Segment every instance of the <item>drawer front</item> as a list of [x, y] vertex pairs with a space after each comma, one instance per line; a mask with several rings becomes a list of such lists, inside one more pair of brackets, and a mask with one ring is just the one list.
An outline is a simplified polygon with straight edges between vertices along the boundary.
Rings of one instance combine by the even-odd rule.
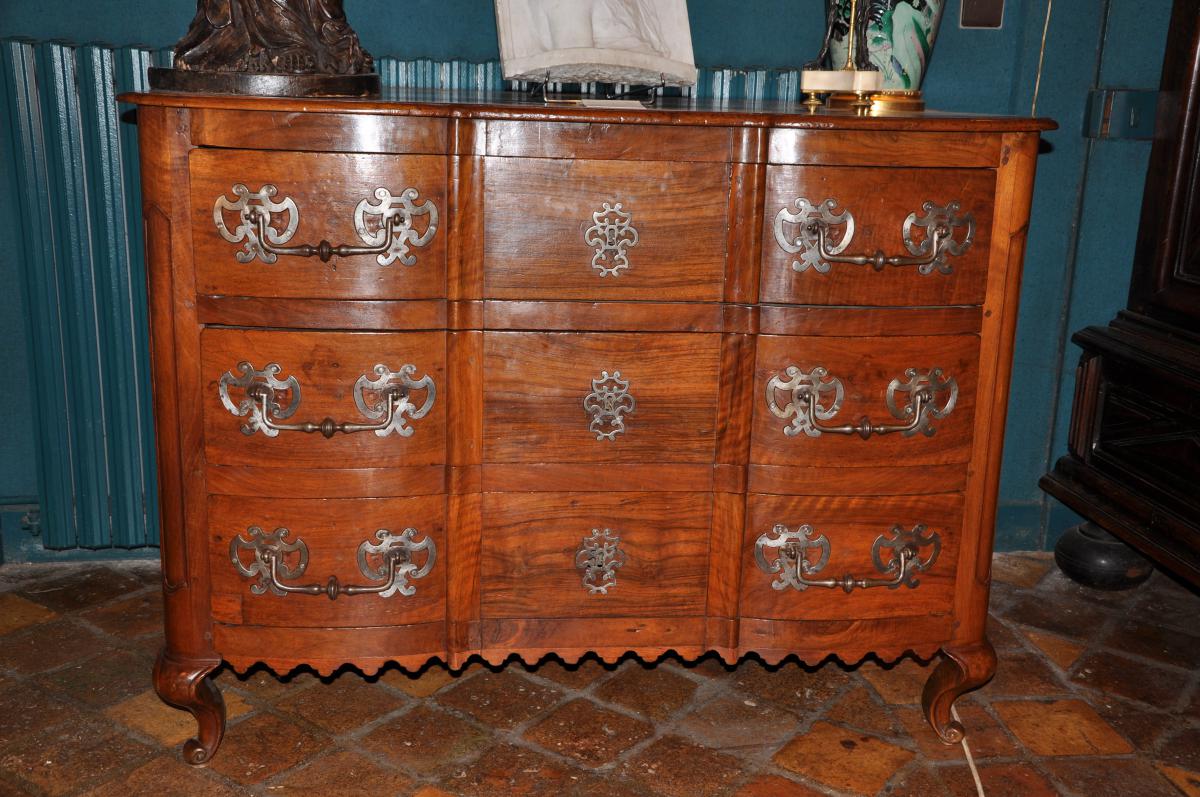
[[805, 497], [751, 495], [748, 502], [747, 524], [743, 540], [740, 614], [747, 618], [792, 620], [863, 619], [943, 615], [951, 613], [963, 507], [960, 493], [923, 496]]
[[[209, 464], [305, 468], [375, 468], [439, 464], [445, 461], [446, 378], [444, 333], [350, 333], [278, 331], [208, 328], [201, 333], [206, 458]], [[290, 428], [306, 424], [311, 432]]]
[[483, 498], [482, 600], [484, 618], [538, 618], [699, 615], [704, 613], [711, 503], [709, 494], [589, 493], [489, 494]]
[[443, 496], [427, 496], [410, 498], [285, 500], [214, 496], [209, 498], [210, 565], [214, 619], [225, 623], [268, 626], [343, 627], [416, 624], [444, 620], [446, 555]]
[[[765, 302], [842, 305], [954, 305], [981, 304], [985, 295], [995, 177], [993, 171], [980, 169], [887, 169], [844, 167], [768, 166], [760, 300]], [[875, 255], [902, 263], [898, 265], [839, 263], [834, 258]]]
[[631, 463], [668, 462], [711, 463], [714, 454], [720, 336], [712, 334], [608, 334], [487, 332], [484, 336], [484, 462], [620, 462]]
[[507, 299], [720, 300], [724, 276], [729, 178], [727, 164], [488, 158], [485, 173], [485, 297]]
[[753, 417], [751, 461], [758, 464], [838, 467], [966, 463], [970, 460], [978, 368], [979, 338], [973, 335], [930, 337], [889, 337], [867, 338], [761, 336], [758, 340]]
[[[203, 294], [355, 299], [435, 298], [444, 296], [446, 228], [445, 158], [438, 156], [414, 156], [226, 150], [198, 150], [191, 156], [190, 169], [197, 290]], [[319, 250], [323, 241], [334, 247], [356, 247], [361, 253], [331, 254], [325, 263]], [[307, 257], [293, 250], [306, 245], [315, 250]]]

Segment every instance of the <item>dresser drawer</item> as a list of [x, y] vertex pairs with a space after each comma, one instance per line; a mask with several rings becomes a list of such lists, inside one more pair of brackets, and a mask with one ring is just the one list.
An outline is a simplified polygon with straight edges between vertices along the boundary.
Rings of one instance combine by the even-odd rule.
[[758, 339], [752, 431], [751, 462], [768, 465], [803, 465], [811, 467], [834, 467], [965, 463], [970, 461], [978, 368], [979, 340], [976, 335], [947, 335], [932, 337], [828, 337], [762, 336]]
[[[207, 294], [316, 298], [352, 298], [367, 299], [436, 298], [444, 295], [446, 230], [443, 223], [446, 211], [445, 158], [440, 156], [286, 152], [200, 149], [191, 154], [190, 172], [197, 292]], [[358, 253], [320, 252], [323, 243], [330, 247], [352, 247]]]
[[508, 299], [720, 300], [723, 286], [729, 189], [729, 167], [725, 164], [506, 158], [488, 158], [485, 172], [484, 225], [485, 297]]
[[709, 463], [714, 455], [718, 388], [720, 338], [714, 334], [598, 334], [489, 332], [484, 334], [484, 462], [542, 462]]
[[444, 524], [444, 498], [428, 496], [410, 498], [289, 500], [212, 496], [207, 504], [213, 615], [218, 622], [261, 626], [344, 627], [417, 624], [444, 620], [446, 555]]
[[[766, 302], [842, 305], [965, 305], [982, 303], [985, 294], [995, 178], [993, 171], [982, 169], [890, 169], [812, 166], [772, 166], [768, 168], [760, 300]], [[836, 262], [836, 258], [864, 256], [871, 260], [877, 256], [900, 264]]]
[[445, 462], [445, 334], [437, 332], [405, 333], [334, 333], [208, 328], [201, 333], [201, 364], [204, 387], [205, 454], [209, 464], [305, 468], [377, 468], [437, 464]]
[[489, 494], [483, 500], [482, 601], [484, 618], [647, 617], [704, 614], [711, 502], [708, 494], [585, 493]]
[[751, 495], [748, 500], [747, 523], [743, 539], [740, 615], [746, 618], [794, 620], [832, 620], [944, 615], [951, 611], [963, 509], [961, 494], [943, 494], [926, 496], [804, 497]]

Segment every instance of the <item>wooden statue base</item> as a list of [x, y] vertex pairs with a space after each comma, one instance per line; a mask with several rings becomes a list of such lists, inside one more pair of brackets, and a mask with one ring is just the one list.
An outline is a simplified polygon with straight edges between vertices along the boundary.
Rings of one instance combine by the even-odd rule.
[[279, 97], [374, 97], [380, 94], [380, 76], [376, 73], [349, 75], [264, 74], [240, 72], [202, 71], [154, 67], [149, 69], [150, 88], [161, 91]]

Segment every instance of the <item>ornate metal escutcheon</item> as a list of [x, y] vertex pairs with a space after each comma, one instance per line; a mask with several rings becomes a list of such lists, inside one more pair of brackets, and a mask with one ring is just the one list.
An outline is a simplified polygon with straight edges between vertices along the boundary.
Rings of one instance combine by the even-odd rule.
[[[848, 594], [855, 589], [882, 587], [893, 589], [901, 587], [914, 588], [919, 585], [918, 575], [929, 570], [936, 562], [941, 550], [941, 539], [937, 532], [926, 533], [925, 525], [916, 525], [911, 530], [895, 524], [887, 535], [878, 536], [872, 546], [872, 560], [875, 570], [884, 577], [858, 577], [848, 573], [839, 578], [821, 579], [813, 578], [825, 568], [830, 554], [830, 544], [824, 535], [815, 536], [813, 527], [805, 523], [792, 532], [782, 523], [756, 538], [755, 559], [758, 566], [765, 573], [778, 576], [770, 583], [774, 590], [794, 589], [801, 592], [810, 587], [840, 588]], [[930, 548], [929, 554], [922, 559], [921, 550]]]
[[[402, 365], [399, 371], [392, 371], [381, 363], [373, 367], [374, 379], [363, 373], [355, 382], [352, 391], [356, 407], [372, 423], [340, 422], [328, 417], [318, 422], [282, 423], [296, 412], [301, 399], [300, 384], [293, 375], [282, 381], [277, 378], [281, 368], [278, 363], [269, 363], [260, 371], [250, 363], [243, 360], [237, 367], [237, 375], [227, 370], [220, 379], [218, 389], [222, 404], [234, 416], [247, 418], [240, 430], [248, 436], [260, 431], [267, 437], [275, 437], [282, 431], [319, 432], [327, 439], [338, 433], [374, 432], [379, 438], [394, 434], [404, 437], [412, 436], [414, 429], [406, 421], [421, 419], [431, 410], [436, 397], [435, 383], [428, 375], [415, 380], [416, 367], [411, 364]], [[424, 400], [419, 408], [410, 399], [412, 391], [424, 391]], [[232, 392], [241, 390], [242, 397], [235, 402]]]
[[617, 584], [616, 572], [626, 561], [626, 553], [619, 547], [620, 539], [618, 535], [613, 535], [607, 527], [603, 529], [592, 529], [591, 535], [584, 538], [576, 553], [576, 568], [583, 571], [582, 586], [588, 589], [589, 594], [608, 594], [608, 590]]
[[610, 377], [609, 371], [602, 371], [600, 378], [591, 380], [592, 390], [583, 400], [583, 406], [590, 419], [588, 430], [595, 434], [597, 441], [615, 440], [617, 434], [625, 432], [625, 415], [636, 413], [636, 400], [629, 390], [630, 381], [620, 379], [620, 371], [614, 371]]
[[[373, 583], [366, 585], [342, 585], [336, 576], [330, 576], [324, 584], [294, 584], [286, 582], [303, 576], [308, 564], [308, 548], [302, 539], [287, 540], [290, 530], [282, 527], [268, 533], [256, 525], [247, 529], [248, 539], [239, 534], [230, 541], [230, 557], [235, 569], [245, 578], [258, 579], [249, 589], [256, 595], [270, 594], [283, 596], [291, 593], [328, 596], [333, 601], [341, 594], [350, 595], [373, 594], [385, 599], [396, 594], [407, 596], [415, 595], [416, 587], [408, 582], [426, 577], [436, 562], [436, 547], [430, 536], [415, 542], [416, 528], [407, 528], [397, 535], [386, 529], [378, 529], [375, 533], [376, 542], [362, 541], [357, 550], [358, 570]], [[424, 564], [419, 566], [413, 562], [414, 554], [426, 553]], [[252, 552], [253, 557], [247, 564], [243, 552]]]
[[[213, 207], [213, 217], [219, 234], [229, 243], [242, 243], [244, 248], [235, 255], [239, 262], [248, 263], [257, 257], [265, 263], [276, 263], [278, 256], [317, 257], [327, 263], [335, 256], [375, 255], [379, 266], [387, 266], [398, 260], [407, 267], [416, 263], [409, 247], [423, 247], [431, 241], [438, 229], [438, 210], [430, 199], [418, 204], [419, 190], [409, 187], [394, 197], [386, 187], [376, 187], [373, 193], [375, 200], [363, 199], [357, 205], [354, 214], [355, 229], [365, 245], [334, 245], [324, 239], [317, 244], [287, 245], [295, 233], [301, 215], [294, 200], [286, 196], [280, 203], [273, 200], [279, 189], [273, 184], [263, 185], [258, 192], [251, 192], [244, 184], [238, 183], [231, 188], [235, 197], [232, 201], [223, 195], [218, 197]], [[428, 216], [428, 222], [423, 232], [417, 233], [414, 220], [419, 216]], [[226, 222], [226, 213], [237, 213], [237, 225], [231, 230]], [[286, 223], [278, 218], [286, 213]]]
[[618, 276], [621, 271], [630, 267], [627, 250], [637, 245], [639, 241], [639, 234], [632, 222], [632, 212], [623, 210], [622, 202], [603, 202], [601, 209], [592, 213], [593, 225], [584, 231], [584, 242], [595, 250], [590, 265], [602, 276]]
[[[855, 231], [855, 221], [851, 211], [834, 212], [838, 204], [836, 199], [828, 198], [814, 206], [807, 198], [799, 197], [795, 200], [796, 212], [792, 212], [788, 207], [781, 208], [774, 218], [774, 235], [779, 246], [790, 254], [799, 255], [799, 259], [792, 262], [791, 267], [800, 274], [811, 268], [820, 273], [827, 273], [831, 266], [822, 257], [819, 236], [828, 236], [829, 227], [844, 226], [838, 243], [830, 246], [826, 240], [825, 251], [830, 255], [837, 255], [845, 250], [853, 238]], [[785, 225], [794, 225], [798, 228], [794, 237], [786, 234]]]
[[[766, 384], [766, 400], [769, 411], [778, 418], [791, 421], [783, 429], [785, 435], [816, 437], [826, 433], [847, 435], [856, 434], [863, 438], [893, 433], [908, 437], [919, 433], [929, 437], [936, 433], [931, 421], [944, 418], [952, 412], [957, 403], [958, 387], [956, 380], [937, 367], [926, 371], [911, 368], [905, 369], [903, 382], [900, 378], [893, 378], [886, 389], [885, 403], [892, 416], [904, 422], [897, 424], [875, 424], [864, 415], [856, 424], [835, 425], [823, 423], [832, 419], [840, 410], [844, 396], [844, 386], [840, 379], [830, 376], [824, 367], [818, 366], [807, 372], [795, 365], [788, 365], [782, 373], [771, 377]], [[782, 403], [778, 400], [780, 391], [787, 395], [787, 401]]]
[[[869, 254], [847, 255], [843, 253], [853, 239], [856, 220], [849, 209], [836, 213], [837, 199], [828, 198], [814, 205], [807, 198], [799, 197], [795, 200], [795, 213], [785, 206], [779, 210], [774, 219], [774, 232], [777, 243], [787, 253], [800, 256], [790, 264], [794, 270], [802, 273], [811, 268], [819, 273], [828, 273], [831, 263], [869, 265], [879, 272], [886, 267], [914, 266], [921, 275], [934, 273], [949, 274], [954, 271], [947, 258], [963, 255], [973, 243], [975, 231], [973, 213], [961, 211], [960, 202], [952, 201], [943, 206], [927, 200], [922, 205], [920, 217], [916, 212], [910, 213], [903, 222], [901, 232], [907, 255], [886, 255], [881, 249]], [[836, 243], [830, 243], [836, 227], [844, 227]], [[789, 225], [796, 227], [796, 235], [789, 235], [785, 229]], [[956, 230], [965, 230], [961, 241], [955, 237]], [[914, 234], [917, 229], [923, 231], [919, 238]]]

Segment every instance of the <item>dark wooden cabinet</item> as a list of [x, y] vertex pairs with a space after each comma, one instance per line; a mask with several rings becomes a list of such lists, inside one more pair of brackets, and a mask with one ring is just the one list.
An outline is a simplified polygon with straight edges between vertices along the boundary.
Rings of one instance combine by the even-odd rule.
[[1172, 572], [1200, 586], [1200, 378], [1200, 18], [1194, 0], [1175, 2], [1163, 70], [1155, 136], [1144, 194], [1128, 306], [1108, 326], [1084, 328], [1072, 338], [1084, 350], [1078, 368], [1068, 452], [1041, 481], [1043, 488], [1076, 512], [1125, 541]]
[[155, 672], [160, 695], [197, 715], [201, 733], [185, 749], [193, 764], [211, 757], [223, 733], [222, 701], [206, 676], [220, 664], [332, 670], [487, 659], [640, 655], [801, 657], [805, 661], [947, 654], [925, 691], [926, 715], [945, 741], [961, 738], [950, 704], [995, 672], [986, 626], [995, 503], [1020, 273], [1041, 120], [922, 115], [859, 116], [779, 106], [747, 111], [704, 105], [625, 110], [547, 107], [508, 97], [478, 102], [291, 100], [155, 94], [138, 95], [160, 472], [167, 644]]

